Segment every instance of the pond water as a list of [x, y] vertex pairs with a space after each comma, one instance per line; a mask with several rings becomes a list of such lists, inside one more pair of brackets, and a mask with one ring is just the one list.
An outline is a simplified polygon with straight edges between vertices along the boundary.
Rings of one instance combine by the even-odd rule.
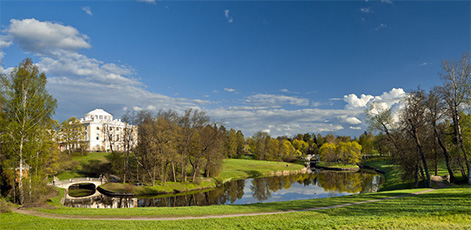
[[236, 204], [246, 204], [262, 202], [271, 202], [321, 198], [339, 196], [360, 193], [374, 192], [378, 191], [381, 181], [381, 175], [374, 173], [361, 171], [359, 172], [330, 172], [323, 171], [307, 174], [300, 174], [285, 176], [279, 176], [256, 178], [229, 182], [221, 186], [209, 191], [197, 191], [191, 194], [171, 194], [149, 197], [113, 197], [104, 195], [95, 190], [93, 195], [84, 197], [72, 197], [68, 195], [63, 200], [64, 205], [70, 207], [105, 208], [148, 207], [206, 206], [207, 205]]

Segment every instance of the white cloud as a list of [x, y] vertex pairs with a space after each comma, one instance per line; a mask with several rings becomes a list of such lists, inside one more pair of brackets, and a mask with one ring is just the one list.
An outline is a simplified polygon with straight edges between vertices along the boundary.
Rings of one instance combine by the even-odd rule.
[[232, 23], [233, 22], [233, 18], [228, 9], [225, 9], [224, 11], [224, 15], [228, 23]]
[[90, 7], [89, 6], [85, 6], [81, 8], [85, 13], [91, 16], [93, 16], [93, 14]]
[[393, 1], [391, 0], [381, 0], [382, 4], [383, 3], [393, 4]]
[[[0, 36], [0, 65], [3, 61], [3, 58], [5, 54], [2, 50], [3, 49], [9, 47], [12, 43], [12, 42], [8, 40], [8, 38], [4, 36]], [[1, 74], [3, 71], [3, 67], [1, 67], [2, 72], [0, 72]]]
[[[272, 94], [256, 94], [245, 98], [230, 105], [223, 105], [215, 109], [215, 102], [209, 100], [193, 99], [172, 97], [148, 91], [145, 86], [140, 80], [135, 78], [136, 72], [131, 66], [113, 63], [107, 63], [97, 59], [89, 57], [78, 52], [81, 48], [90, 48], [87, 37], [72, 27], [50, 22], [41, 22], [34, 19], [12, 20], [10, 25], [4, 33], [7, 33], [5, 38], [0, 38], [0, 48], [7, 47], [13, 43], [18, 43], [19, 47], [39, 57], [38, 67], [48, 75], [48, 91], [59, 100], [57, 113], [62, 120], [72, 116], [79, 116], [97, 107], [101, 107], [112, 113], [115, 117], [119, 117], [127, 110], [137, 110], [148, 109], [154, 111], [162, 109], [171, 109], [181, 112], [188, 108], [205, 109], [214, 121], [222, 121], [234, 128], [242, 130], [247, 137], [258, 131], [266, 129], [274, 136], [311, 132], [336, 132], [342, 130], [346, 127], [353, 127], [359, 125], [364, 118], [364, 111], [367, 104], [374, 101], [385, 106], [393, 105], [406, 93], [401, 89], [394, 89], [379, 96], [362, 95], [358, 98], [355, 94], [346, 95], [343, 99], [348, 104], [342, 109], [321, 109], [311, 107], [321, 104], [305, 98]], [[49, 37], [38, 31], [25, 31], [24, 27], [28, 28], [28, 23], [37, 25], [59, 33]], [[224, 91], [237, 93], [236, 89], [224, 88]], [[69, 43], [60, 43], [65, 40], [73, 42]], [[204, 107], [211, 104], [212, 108]], [[33, 38], [28, 37], [28, 32]], [[348, 133], [352, 130], [347, 128]]]
[[418, 65], [419, 66], [424, 66], [429, 65], [432, 63], [424, 62]]
[[304, 106], [308, 106], [309, 104], [309, 99], [290, 96], [281, 95], [267, 94], [257, 94], [247, 97], [245, 100], [246, 103], [251, 104], [258, 106], [277, 106], [286, 104], [293, 105]]
[[401, 101], [406, 95], [405, 91], [401, 88], [394, 88], [387, 92], [383, 92], [380, 96], [364, 95], [363, 93], [359, 99], [355, 94], [344, 95], [344, 101], [347, 102], [346, 109], [363, 109], [367, 107], [369, 103], [375, 103], [379, 108], [383, 108], [385, 109], [390, 108], [394, 105], [400, 103]]
[[345, 119], [345, 123], [346, 122], [353, 125], [361, 124], [362, 123], [358, 118], [354, 117], [349, 117]]
[[373, 13], [373, 12], [370, 7], [363, 7], [365, 8], [360, 8], [360, 11], [364, 13]]
[[359, 98], [354, 94], [344, 95], [344, 101], [347, 102], [347, 108], [366, 108], [367, 103], [372, 99], [375, 98], [373, 97], [375, 96], [362, 94], [360, 98]]
[[142, 2], [152, 4], [156, 5], [154, 4], [156, 4], [156, 0], [137, 0], [138, 2]]
[[285, 92], [286, 93], [290, 91], [287, 89], [280, 89], [281, 92]]
[[387, 27], [387, 25], [382, 23], [381, 23], [374, 29], [377, 31], [381, 29], [383, 29]]
[[[274, 136], [287, 135], [293, 135], [298, 133], [313, 132], [335, 132], [344, 129], [342, 125], [340, 125], [341, 119], [337, 117], [348, 116], [353, 116], [352, 117], [360, 115], [364, 111], [349, 110], [341, 109], [337, 110], [321, 109], [300, 109], [296, 110], [276, 109], [245, 110], [238, 108], [216, 108], [218, 109], [209, 110], [208, 112], [211, 117], [217, 120], [221, 120], [230, 121], [232, 127], [242, 130], [245, 135], [250, 135], [267, 127], [270, 129], [270, 134]], [[332, 119], [329, 123], [323, 122], [327, 119]]]
[[361, 130], [361, 127], [355, 127], [351, 126], [348, 128], [355, 130]]
[[78, 30], [73, 27], [50, 22], [42, 22], [34, 19], [24, 19], [22, 20], [10, 19], [10, 25], [7, 29], [8, 35], [14, 43], [15, 43], [21, 48], [26, 51], [42, 55], [50, 54], [59, 51], [76, 51], [83, 48], [89, 48], [92, 46], [87, 42], [88, 37], [85, 35], [78, 32]]

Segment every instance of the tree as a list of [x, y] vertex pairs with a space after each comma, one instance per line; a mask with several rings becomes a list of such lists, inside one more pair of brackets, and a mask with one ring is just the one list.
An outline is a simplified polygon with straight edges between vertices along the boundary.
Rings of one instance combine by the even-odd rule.
[[333, 143], [324, 143], [319, 150], [320, 158], [320, 159], [328, 164], [329, 164], [332, 162], [336, 162], [338, 158], [337, 156], [336, 145]]
[[260, 131], [256, 133], [255, 133], [253, 137], [254, 143], [255, 144], [254, 152], [255, 158], [259, 160], [266, 160], [267, 155], [269, 154], [268, 149], [268, 145], [269, 141], [271, 138], [268, 133]]
[[72, 117], [67, 120], [62, 122], [60, 126], [59, 131], [60, 140], [64, 146], [69, 155], [74, 151], [79, 150], [83, 153], [86, 147], [85, 144], [85, 128], [77, 118]]
[[[460, 123], [461, 119], [460, 114], [466, 106], [469, 106], [471, 93], [471, 64], [469, 61], [469, 55], [465, 54], [458, 62], [453, 60], [449, 61], [444, 60], [442, 64], [443, 68], [440, 76], [443, 82], [442, 86], [438, 87], [438, 91], [442, 100], [445, 102], [446, 106], [447, 117], [451, 119], [453, 127], [453, 141], [456, 146], [462, 153], [465, 162], [459, 162], [462, 168], [464, 163], [468, 169], [468, 184], [471, 184], [471, 162], [468, 158], [468, 154], [463, 144], [463, 137]], [[466, 174], [465, 173], [462, 169], [462, 174]]]
[[31, 59], [27, 58], [7, 76], [1, 76], [0, 81], [0, 85], [2, 85], [2, 97], [5, 101], [3, 109], [5, 130], [3, 136], [4, 142], [8, 147], [2, 150], [7, 152], [6, 156], [16, 164], [11, 166], [19, 167], [19, 200], [20, 204], [24, 204], [23, 168], [26, 164], [33, 165], [33, 159], [38, 157], [38, 153], [45, 154], [49, 151], [43, 151], [45, 138], [46, 135], [45, 130], [52, 130], [52, 115], [54, 114], [57, 104], [56, 100], [48, 92], [46, 88], [47, 79], [45, 73], [39, 73], [38, 67], [34, 65]]
[[453, 182], [455, 181], [455, 176], [451, 164], [451, 156], [445, 142], [444, 138], [445, 130], [445, 126], [438, 123], [444, 118], [445, 114], [445, 105], [443, 101], [439, 97], [438, 90], [440, 90], [436, 87], [429, 92], [426, 104], [428, 110], [427, 119], [428, 123], [432, 126], [434, 137], [435, 140], [439, 145], [445, 158], [446, 167], [450, 176], [450, 181]]
[[413, 138], [417, 147], [417, 150], [420, 155], [425, 172], [427, 183], [427, 187], [431, 187], [431, 180], [428, 168], [426, 156], [425, 156], [423, 143], [425, 139], [427, 130], [426, 129], [426, 96], [424, 90], [417, 90], [413, 91], [406, 97], [403, 110], [401, 116], [405, 131]]
[[134, 149], [137, 144], [137, 130], [137, 114], [133, 111], [128, 111], [123, 115], [122, 119], [124, 123], [123, 134], [122, 138], [123, 142], [124, 153], [123, 166], [123, 183], [126, 183], [127, 175], [128, 175], [130, 170], [129, 167], [129, 162], [130, 152], [135, 150]]

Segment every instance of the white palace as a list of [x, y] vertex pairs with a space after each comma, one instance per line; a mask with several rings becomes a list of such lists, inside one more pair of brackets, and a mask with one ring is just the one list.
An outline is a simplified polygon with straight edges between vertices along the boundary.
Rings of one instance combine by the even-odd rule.
[[124, 146], [125, 130], [130, 128], [134, 130], [132, 137], [133, 139], [133, 145], [135, 145], [137, 140], [137, 127], [133, 126], [121, 121], [121, 119], [113, 119], [112, 115], [102, 109], [96, 109], [85, 114], [85, 118], [81, 118], [80, 121], [85, 128], [85, 140], [88, 146], [88, 151], [110, 151], [111, 149], [114, 151], [125, 151]]

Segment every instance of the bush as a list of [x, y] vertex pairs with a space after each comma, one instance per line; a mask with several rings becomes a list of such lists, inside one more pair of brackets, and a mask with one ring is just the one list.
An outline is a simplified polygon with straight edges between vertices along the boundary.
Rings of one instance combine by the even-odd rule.
[[195, 184], [200, 185], [203, 181], [204, 180], [200, 177], [196, 177], [194, 181], [192, 182]]
[[0, 198], [0, 213], [9, 213], [13, 211], [11, 211], [12, 207], [11, 203], [7, 202], [4, 198]]

